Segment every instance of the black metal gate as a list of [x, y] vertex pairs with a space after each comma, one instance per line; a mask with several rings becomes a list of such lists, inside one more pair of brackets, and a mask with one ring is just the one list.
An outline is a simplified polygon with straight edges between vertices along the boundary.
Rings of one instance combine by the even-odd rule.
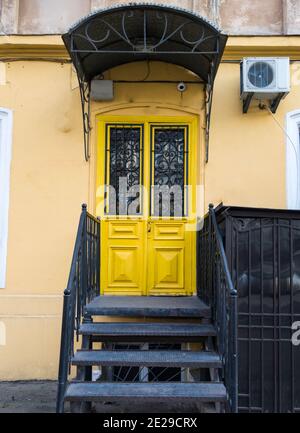
[[238, 292], [238, 337], [239, 369], [239, 412], [300, 412], [300, 345], [292, 344], [292, 338], [300, 324], [300, 301], [300, 212], [230, 207], [220, 207], [217, 212], [217, 217], [224, 240], [225, 247], [233, 282]]

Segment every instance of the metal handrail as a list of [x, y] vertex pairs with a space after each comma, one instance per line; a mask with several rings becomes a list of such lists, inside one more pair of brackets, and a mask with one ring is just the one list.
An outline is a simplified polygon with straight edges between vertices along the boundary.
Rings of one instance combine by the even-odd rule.
[[77, 234], [75, 244], [67, 286], [64, 293], [60, 351], [56, 411], [61, 414], [64, 410], [64, 396], [71, 365], [71, 359], [74, 353], [74, 336], [75, 330], [78, 338], [79, 329], [83, 317], [85, 304], [100, 294], [100, 221], [87, 212], [87, 206], [83, 204], [78, 226]]
[[222, 262], [222, 268], [223, 266], [225, 276], [229, 291], [232, 296], [237, 296], [237, 291], [234, 287], [231, 277], [230, 273], [227, 259], [221, 235], [216, 218], [215, 211], [213, 205], [210, 205], [210, 210], [212, 221], [213, 223], [219, 250], [220, 250], [220, 258]]
[[237, 346], [237, 291], [234, 286], [231, 277], [222, 238], [213, 205], [209, 205], [209, 211], [208, 215], [205, 219], [203, 228], [198, 234], [198, 296], [204, 300], [211, 306], [213, 319], [217, 332], [217, 348], [222, 358], [223, 363], [222, 376], [224, 382], [228, 393], [228, 403], [227, 411], [232, 412], [237, 412], [238, 402], [238, 369]]

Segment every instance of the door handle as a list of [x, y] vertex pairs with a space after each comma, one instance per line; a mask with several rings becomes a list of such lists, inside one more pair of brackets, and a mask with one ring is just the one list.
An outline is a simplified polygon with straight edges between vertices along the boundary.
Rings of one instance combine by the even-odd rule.
[[147, 230], [149, 234], [151, 231], [151, 226], [152, 226], [151, 222], [148, 222], [147, 225]]

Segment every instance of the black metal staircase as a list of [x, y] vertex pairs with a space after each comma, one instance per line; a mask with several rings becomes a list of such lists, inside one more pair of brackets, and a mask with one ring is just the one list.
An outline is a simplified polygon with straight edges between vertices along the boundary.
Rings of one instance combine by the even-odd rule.
[[[132, 400], [134, 411], [134, 400], [141, 399], [149, 401], [192, 402], [199, 404], [199, 410], [204, 410], [208, 403], [218, 411], [236, 412], [237, 396], [236, 315], [236, 293], [232, 285], [220, 236], [212, 207], [208, 218], [198, 237], [198, 264], [199, 278], [198, 296], [177, 298], [165, 297], [113, 297], [99, 296], [100, 266], [100, 221], [89, 215], [83, 205], [74, 252], [70, 276], [64, 299], [57, 408], [57, 412], [64, 412], [64, 402], [69, 401], [73, 412], [89, 412], [93, 402]], [[81, 338], [81, 350], [74, 351], [74, 333]], [[93, 366], [100, 368], [101, 375], [93, 382]], [[76, 378], [69, 380], [70, 367], [76, 366]], [[116, 321], [115, 317], [123, 318]]]
[[[201, 316], [197, 321], [186, 318], [170, 317], [168, 322], [158, 322], [152, 320], [152, 307], [144, 317], [151, 321], [143, 322], [102, 322], [82, 323], [79, 332], [85, 339], [85, 344], [91, 348], [95, 342], [101, 342], [107, 347], [100, 350], [87, 350], [77, 351], [72, 360], [72, 364], [78, 367], [77, 378], [69, 384], [64, 398], [70, 402], [101, 401], [108, 399], [115, 401], [140, 398], [154, 401], [167, 400], [196, 401], [197, 403], [210, 402], [226, 402], [226, 390], [222, 382], [202, 381], [197, 381], [191, 377], [181, 381], [183, 375], [193, 369], [206, 371], [221, 368], [223, 364], [217, 352], [198, 350], [160, 350], [160, 344], [181, 346], [189, 344], [202, 342], [207, 338], [216, 336], [216, 331], [213, 325], [209, 323], [202, 323]], [[109, 368], [121, 367], [124, 372], [122, 377], [117, 380], [91, 382], [84, 379], [78, 382], [79, 377], [91, 377], [90, 369], [93, 365]], [[161, 379], [163, 372], [176, 367], [180, 370], [180, 380], [173, 381]], [[138, 369], [136, 375], [140, 380], [129, 381], [125, 378], [131, 376], [129, 369]], [[145, 371], [155, 368], [160, 370], [157, 376], [150, 379]], [[127, 350], [138, 343], [148, 349]], [[108, 350], [112, 343], [116, 346], [124, 346], [123, 350]], [[147, 309], [148, 300], [151, 304], [151, 298], [144, 298], [144, 305], [141, 309]], [[76, 411], [86, 407], [72, 404], [71, 408]], [[99, 313], [102, 314], [100, 299], [96, 299], [99, 306]], [[132, 313], [127, 310], [127, 317], [133, 318]], [[181, 302], [184, 310], [185, 298], [181, 298]], [[144, 368], [144, 378], [140, 377], [140, 372]], [[160, 319], [156, 310], [156, 318], [163, 321], [164, 315]], [[164, 301], [172, 302], [172, 298], [165, 298]], [[93, 308], [94, 314], [92, 318], [96, 318], [97, 312]], [[194, 302], [197, 306], [198, 298], [194, 297]], [[85, 374], [80, 374], [80, 370], [85, 370]], [[88, 305], [85, 310], [89, 309]]]

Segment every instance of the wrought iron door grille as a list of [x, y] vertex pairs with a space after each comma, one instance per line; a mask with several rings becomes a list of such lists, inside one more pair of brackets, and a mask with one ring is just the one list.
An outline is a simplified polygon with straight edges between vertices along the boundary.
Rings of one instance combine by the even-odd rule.
[[188, 185], [188, 140], [189, 130], [188, 126], [168, 125], [161, 126], [153, 125], [151, 128], [151, 151], [152, 155], [151, 160], [151, 216], [180, 217], [187, 215], [187, 193], [186, 189]]
[[116, 124], [118, 125], [106, 124], [106, 156], [105, 185], [106, 189], [105, 194], [105, 213], [111, 215], [140, 215], [142, 212], [142, 195], [143, 173], [143, 150], [144, 134], [143, 125]]

